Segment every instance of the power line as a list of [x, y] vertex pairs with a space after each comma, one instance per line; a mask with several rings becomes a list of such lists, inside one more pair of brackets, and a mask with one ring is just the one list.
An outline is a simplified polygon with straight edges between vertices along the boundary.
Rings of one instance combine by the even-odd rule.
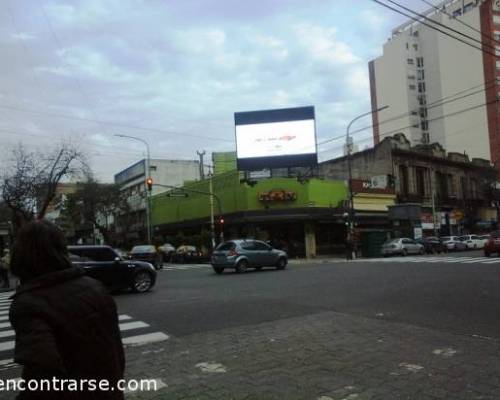
[[412, 20], [439, 32], [449, 37], [469, 46], [483, 53], [491, 55], [497, 58], [496, 54], [492, 53], [473, 44], [454, 36], [449, 33], [427, 23], [422, 21], [415, 17], [401, 11], [382, 2], [378, 0], [371, 0], [374, 2], [399, 14], [411, 19]]
[[178, 136], [181, 135], [201, 139], [206, 139], [222, 141], [233, 142], [233, 140], [231, 140], [215, 137], [197, 135], [184, 132], [178, 132], [163, 130], [164, 129], [149, 128], [121, 123], [119, 123], [108, 121], [103, 121], [87, 118], [43, 111], [24, 108], [11, 105], [0, 104], [0, 108], [26, 113], [36, 114], [78, 121], [95, 123], [118, 127], [127, 129], [148, 131], [158, 133], [162, 133], [168, 135], [174, 135]]
[[432, 19], [423, 14], [417, 12], [393, 0], [385, 0], [413, 14], [418, 16], [423, 19], [448, 30], [459, 35], [477, 43], [495, 50], [495, 48], [489, 44], [483, 42], [479, 40], [460, 31], [446, 25], [438, 21]]
[[446, 11], [445, 5], [441, 8], [437, 6], [426, 0], [420, 0], [424, 3], [430, 6], [439, 12], [453, 19], [464, 26], [465, 26], [470, 29], [477, 33], [479, 33], [481, 36], [498, 44], [500, 44], [500, 41], [496, 40], [495, 38], [491, 36], [486, 34], [480, 30], [462, 20], [456, 16], [453, 15]]

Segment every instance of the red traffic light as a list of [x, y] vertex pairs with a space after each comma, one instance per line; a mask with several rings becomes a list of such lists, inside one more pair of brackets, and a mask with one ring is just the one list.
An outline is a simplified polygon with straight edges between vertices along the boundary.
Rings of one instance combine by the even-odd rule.
[[220, 222], [219, 220], [220, 224], [224, 224], [224, 222], [225, 222], [223, 218], [220, 218]]
[[146, 181], [147, 188], [150, 192], [152, 190], [153, 182], [152, 178], [147, 178]]

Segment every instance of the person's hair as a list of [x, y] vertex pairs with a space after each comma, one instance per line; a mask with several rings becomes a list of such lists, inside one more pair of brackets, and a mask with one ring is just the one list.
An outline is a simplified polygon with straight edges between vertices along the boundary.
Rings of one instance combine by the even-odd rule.
[[51, 223], [43, 220], [26, 223], [19, 231], [12, 250], [11, 259], [11, 270], [13, 274], [19, 278], [21, 282], [25, 282], [37, 277], [56, 271], [66, 269], [72, 267], [69, 257], [65, 238], [61, 230]]

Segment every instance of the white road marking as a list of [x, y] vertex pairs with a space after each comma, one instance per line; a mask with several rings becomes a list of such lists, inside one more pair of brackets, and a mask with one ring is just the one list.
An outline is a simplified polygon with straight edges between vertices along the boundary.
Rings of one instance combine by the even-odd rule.
[[457, 351], [451, 348], [446, 348], [442, 349], [437, 349], [432, 352], [435, 355], [443, 356], [444, 357], [449, 357], [447, 358], [454, 356], [457, 352]]
[[0, 304], [11, 304], [12, 302], [12, 300], [8, 299], [2, 299], [1, 301], [0, 299]]
[[147, 334], [128, 337], [121, 339], [124, 345], [136, 346], [148, 344], [163, 341], [169, 339], [168, 335], [162, 332], [151, 333]]
[[0, 311], [10, 310], [8, 309], [10, 309], [10, 305], [6, 306], [4, 306], [0, 305]]
[[5, 342], [0, 342], [0, 351], [3, 351], [10, 350], [14, 349], [15, 345], [15, 341], [9, 341]]
[[119, 321], [128, 320], [132, 319], [133, 318], [127, 315], [119, 315], [118, 317]]
[[131, 322], [119, 324], [119, 327], [121, 331], [126, 331], [141, 328], [149, 327], [150, 325], [145, 323], [141, 321], [137, 321], [135, 322]]
[[195, 367], [199, 368], [202, 372], [211, 373], [226, 373], [227, 371], [226, 367], [224, 365], [217, 363], [202, 362], [195, 365]]
[[1, 323], [0, 324], [0, 329], [6, 328], [10, 328], [11, 326], [10, 322], [3, 322]]
[[5, 316], [0, 316], [0, 321], [7, 321], [9, 320], [9, 316], [7, 315], [3, 315]]
[[3, 366], [14, 363], [14, 360], [12, 359], [6, 359], [4, 360], [0, 360], [0, 367]]
[[9, 310], [0, 310], [0, 316], [4, 315], [8, 315], [9, 314]]
[[498, 263], [500, 262], [500, 258], [487, 258], [486, 261], [481, 262], [484, 264], [491, 264]]
[[8, 330], [6, 331], [0, 331], [0, 338], [10, 337], [15, 336], [15, 334], [14, 330]]

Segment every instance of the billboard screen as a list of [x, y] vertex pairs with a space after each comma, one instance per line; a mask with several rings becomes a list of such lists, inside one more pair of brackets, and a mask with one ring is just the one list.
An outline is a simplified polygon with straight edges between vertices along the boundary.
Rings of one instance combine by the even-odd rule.
[[317, 165], [317, 157], [315, 122], [314, 107], [295, 108], [235, 113], [235, 126], [238, 170], [253, 170], [267, 168], [292, 167]]

